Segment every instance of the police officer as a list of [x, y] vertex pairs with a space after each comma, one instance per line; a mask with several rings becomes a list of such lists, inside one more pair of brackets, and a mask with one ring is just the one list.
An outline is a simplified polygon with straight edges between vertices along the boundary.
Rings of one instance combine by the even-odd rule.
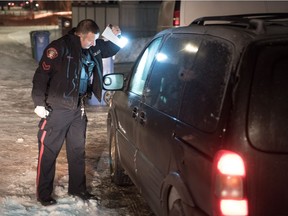
[[[56, 159], [65, 140], [66, 140], [66, 146], [69, 175], [69, 182], [68, 191], [69, 195], [76, 196], [84, 200], [93, 199], [97, 198], [88, 192], [86, 187], [85, 164], [85, 141], [87, 121], [85, 110], [84, 99], [93, 92], [97, 99], [101, 102], [102, 90], [102, 70], [103, 72], [102, 58], [110, 57], [116, 54], [120, 48], [111, 42], [99, 38], [99, 26], [92, 20], [86, 19], [79, 22], [76, 28], [72, 29], [68, 34], [50, 43], [46, 48], [35, 72], [33, 79], [32, 97], [35, 107], [34, 111], [41, 119], [39, 124], [38, 139], [39, 150], [37, 172], [37, 200], [44, 206], [56, 204], [56, 200], [52, 197], [55, 168]], [[121, 33], [119, 27], [113, 25], [112, 30], [116, 36]]]

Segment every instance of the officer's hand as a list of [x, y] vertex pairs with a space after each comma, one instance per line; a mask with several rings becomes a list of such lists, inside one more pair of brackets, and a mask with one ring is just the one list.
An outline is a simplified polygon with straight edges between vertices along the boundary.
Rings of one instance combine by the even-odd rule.
[[121, 31], [119, 27], [120, 26], [112, 26], [111, 28], [114, 35], [119, 36], [121, 35]]
[[41, 118], [45, 118], [49, 115], [49, 111], [44, 108], [46, 107], [42, 106], [36, 106], [36, 109], [35, 107], [34, 112]]

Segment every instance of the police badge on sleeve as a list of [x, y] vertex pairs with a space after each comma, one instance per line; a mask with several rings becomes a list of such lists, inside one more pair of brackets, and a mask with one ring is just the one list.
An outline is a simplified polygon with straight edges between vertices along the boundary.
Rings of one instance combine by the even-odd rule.
[[51, 59], [51, 60], [56, 58], [58, 55], [58, 53], [56, 49], [52, 47], [50, 48], [48, 48], [46, 53], [47, 57], [47, 58]]

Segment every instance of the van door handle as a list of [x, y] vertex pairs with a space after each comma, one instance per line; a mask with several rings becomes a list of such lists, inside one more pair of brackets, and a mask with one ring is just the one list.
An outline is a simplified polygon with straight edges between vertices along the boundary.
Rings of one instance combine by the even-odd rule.
[[132, 118], [136, 119], [138, 116], [138, 107], [134, 107], [132, 110]]
[[142, 111], [141, 113], [140, 111], [140, 117], [139, 115], [140, 120], [140, 124], [143, 125], [145, 124], [147, 120], [146, 117], [146, 113]]

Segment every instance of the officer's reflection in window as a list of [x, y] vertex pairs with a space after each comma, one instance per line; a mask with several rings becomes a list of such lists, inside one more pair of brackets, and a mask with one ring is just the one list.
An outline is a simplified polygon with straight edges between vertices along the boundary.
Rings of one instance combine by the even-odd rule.
[[192, 80], [195, 80], [197, 76], [196, 73], [197, 72], [193, 69], [194, 57], [191, 53], [190, 55], [185, 53], [179, 59], [179, 63], [180, 67], [179, 69], [178, 76], [179, 80], [183, 81], [184, 82], [188, 82]]
[[209, 97], [209, 94], [205, 84], [202, 79], [203, 73], [201, 66], [197, 65], [197, 58], [198, 56], [194, 53], [186, 53], [180, 58], [180, 66], [178, 74], [178, 78], [183, 82], [184, 89], [183, 94], [183, 98], [181, 106], [180, 117], [182, 120], [198, 128], [207, 128], [210, 120], [209, 120], [211, 112], [212, 101]]

